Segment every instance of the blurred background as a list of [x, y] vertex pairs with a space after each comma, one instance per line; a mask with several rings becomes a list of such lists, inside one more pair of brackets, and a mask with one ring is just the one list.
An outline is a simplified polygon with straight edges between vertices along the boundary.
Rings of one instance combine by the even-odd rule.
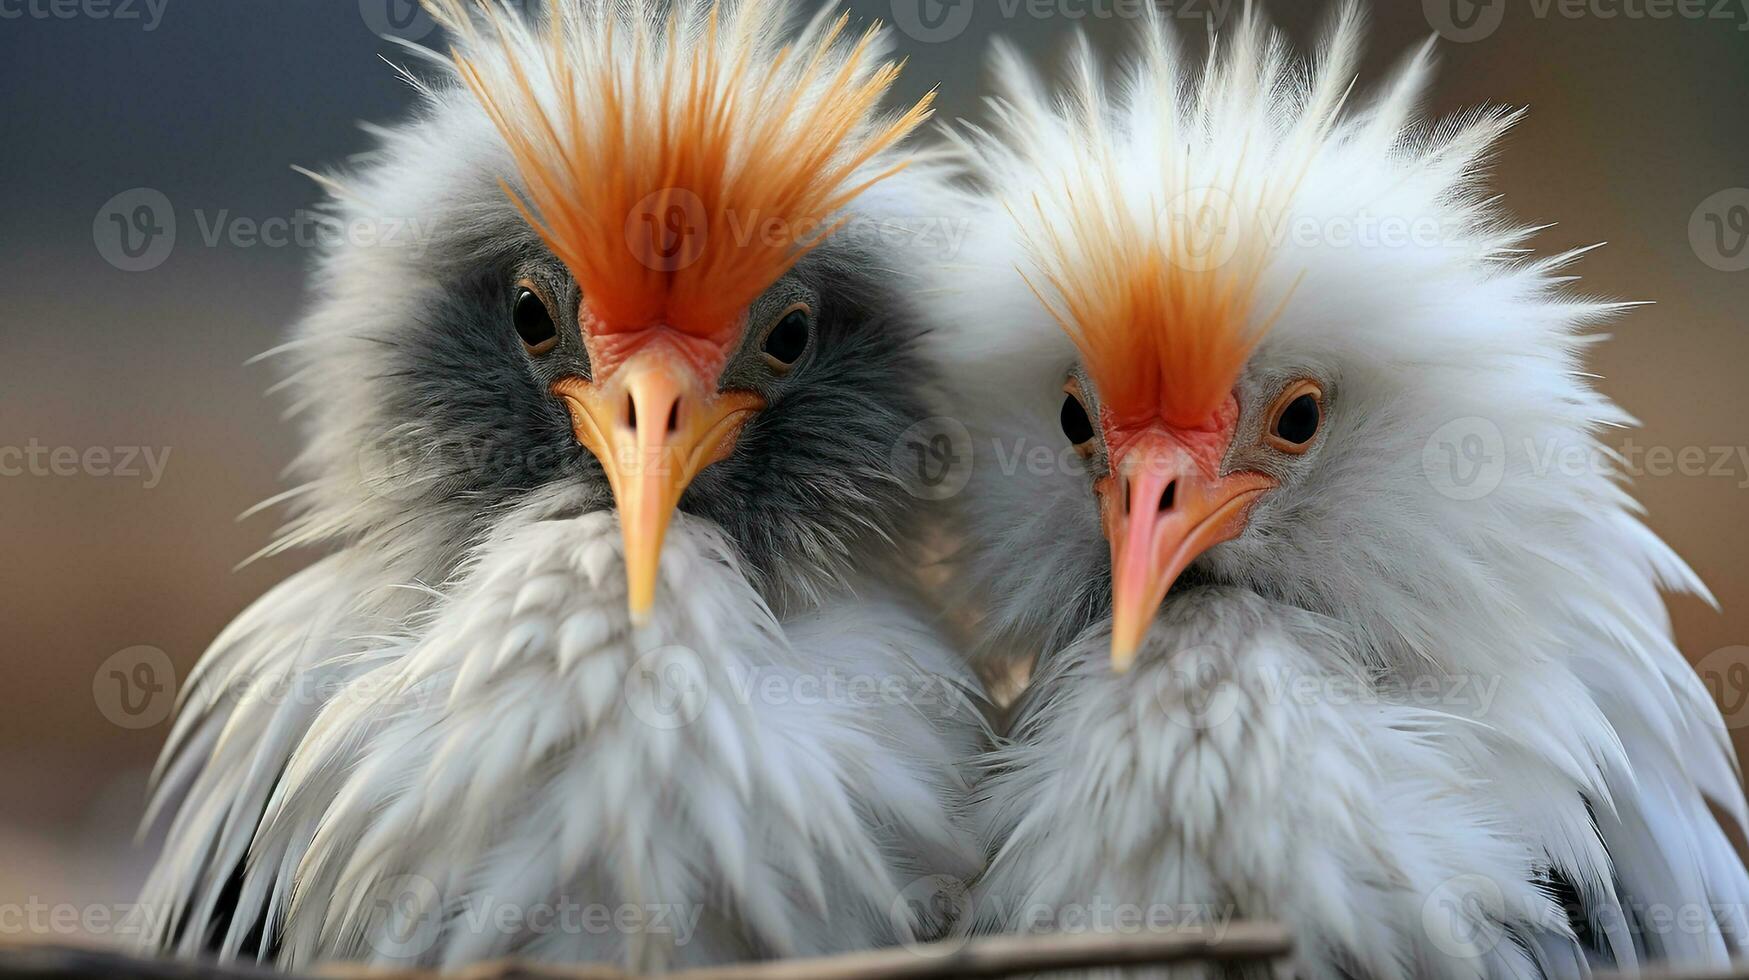
[[[253, 598], [314, 556], [290, 555], [234, 568], [271, 537], [273, 514], [236, 521], [238, 513], [277, 492], [296, 440], [266, 392], [273, 371], [244, 362], [279, 341], [301, 309], [311, 238], [299, 215], [318, 195], [292, 164], [320, 169], [370, 146], [355, 121], [394, 121], [411, 98], [382, 59], [406, 60], [387, 34], [436, 44], [429, 20], [402, 0], [0, 0], [0, 580], [0, 911], [0, 939], [102, 937], [105, 912], [133, 899], [151, 851], [132, 842], [149, 768], [167, 733], [170, 696], [217, 630]], [[1437, 30], [1442, 71], [1431, 109], [1441, 114], [1486, 101], [1532, 108], [1499, 160], [1497, 186], [1518, 217], [1558, 223], [1534, 243], [1544, 252], [1609, 241], [1577, 268], [1593, 292], [1657, 302], [1618, 322], [1594, 364], [1606, 390], [1646, 423], [1631, 439], [1650, 520], [1716, 590], [1723, 613], [1686, 598], [1673, 603], [1679, 641], [1721, 700], [1741, 746], [1749, 741], [1749, 389], [1749, 337], [1742, 320], [1749, 289], [1749, 2], [1652, 5], [1618, 0], [1377, 0], [1364, 87]], [[856, 13], [896, 23], [908, 65], [899, 96], [940, 86], [942, 119], [978, 114], [983, 54], [994, 35], [1052, 57], [1079, 26], [1112, 51], [1138, 28], [1138, 0], [856, 0]], [[1156, 0], [1194, 40], [1238, 16], [1237, 0]], [[1327, 3], [1277, 0], [1270, 12], [1301, 44], [1314, 37]], [[99, 913], [20, 920], [16, 910], [58, 906]], [[58, 922], [51, 935], [16, 936], [19, 921]]]

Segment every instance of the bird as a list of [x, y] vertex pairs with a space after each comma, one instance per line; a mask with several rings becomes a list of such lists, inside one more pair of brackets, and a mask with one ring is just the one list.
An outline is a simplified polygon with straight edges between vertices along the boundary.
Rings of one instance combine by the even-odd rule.
[[[1663, 593], [1709, 595], [1698, 578], [1646, 525], [1604, 436], [1634, 420], [1599, 390], [1584, 363], [1601, 324], [1634, 306], [1581, 292], [1569, 271], [1587, 248], [1538, 255], [1529, 244], [1541, 228], [1517, 219], [1489, 188], [1489, 166], [1524, 111], [1487, 106], [1432, 120], [1422, 113], [1437, 54], [1430, 39], [1371, 90], [1357, 79], [1366, 11], [1351, 2], [1333, 9], [1314, 48], [1300, 51], [1252, 5], [1197, 56], [1155, 15], [1113, 68], [1079, 35], [1055, 76], [998, 41], [987, 114], [952, 128], [970, 235], [925, 291], [933, 358], [954, 381], [955, 416], [970, 438], [957, 577], [978, 617], [978, 653], [1000, 669], [1031, 672], [981, 770], [972, 806], [989, 861], [968, 902], [977, 931], [1020, 932], [1176, 926], [1215, 932], [1234, 918], [1278, 921], [1294, 940], [1290, 975], [1305, 978], [1580, 976], [1666, 964], [1716, 967], [1745, 952], [1749, 876], [1724, 827], [1744, 828], [1744, 794], [1722, 717], [1674, 642]], [[1175, 975], [1229, 975], [1205, 964]]]
[[900, 69], [878, 24], [859, 32], [828, 8], [800, 24], [778, 0], [628, 4], [562, 0], [528, 13], [500, 0], [431, 0], [448, 50], [408, 47], [418, 106], [404, 123], [374, 128], [375, 149], [320, 180], [327, 222], [377, 234], [332, 236], [315, 269], [309, 310], [276, 355], [304, 438], [295, 488], [265, 504], [293, 509], [267, 554], [318, 546], [331, 552], [263, 595], [220, 633], [184, 685], [145, 821], [167, 829], [141, 898], [140, 944], [155, 952], [303, 969], [332, 960], [447, 969], [490, 958], [609, 963], [639, 971], [850, 950], [927, 938], [947, 925], [922, 893], [975, 874], [982, 857], [965, 805], [973, 757], [989, 740], [981, 684], [914, 580], [911, 553], [935, 517], [902, 468], [907, 430], [933, 414], [940, 383], [924, 358], [906, 270], [918, 262], [902, 229], [932, 184], [906, 145], [934, 98], [885, 109]]

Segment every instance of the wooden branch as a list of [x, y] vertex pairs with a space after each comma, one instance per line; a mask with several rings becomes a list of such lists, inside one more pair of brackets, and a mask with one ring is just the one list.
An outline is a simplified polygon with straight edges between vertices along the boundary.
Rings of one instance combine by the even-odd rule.
[[[1236, 922], [1218, 931], [1155, 932], [1130, 935], [1070, 934], [992, 937], [808, 959], [785, 960], [688, 970], [663, 975], [661, 980], [949, 980], [953, 978], [993, 978], [1067, 970], [1154, 966], [1197, 960], [1239, 962], [1283, 958], [1292, 950], [1289, 935], [1273, 924]], [[252, 966], [133, 957], [113, 950], [0, 943], [0, 980], [287, 980], [289, 975]], [[444, 980], [638, 980], [637, 976], [605, 965], [564, 967], [504, 961], [477, 965], [441, 975]], [[440, 974], [423, 971], [380, 970], [338, 962], [304, 975], [311, 980], [435, 980]], [[1652, 971], [1633, 975], [1633, 980], [1749, 980], [1748, 963], [1722, 970]], [[1627, 975], [1599, 972], [1595, 980], [1628, 980]]]
[[995, 978], [1062, 970], [1138, 966], [1156, 966], [1193, 960], [1244, 961], [1285, 957], [1291, 950], [1291, 939], [1285, 929], [1270, 923], [1233, 923], [1220, 930], [1196, 930], [1112, 935], [1094, 933], [988, 937], [961, 943], [950, 942], [813, 959], [801, 959], [684, 971], [671, 975], [672, 980], [947, 980], [951, 978]]
[[[663, 980], [977, 980], [1067, 970], [1164, 965], [1196, 960], [1237, 962], [1278, 959], [1291, 952], [1291, 939], [1285, 929], [1269, 923], [1234, 922], [1218, 930], [1167, 931], [1130, 934], [1053, 934], [1030, 936], [994, 936], [816, 958], [782, 960], [685, 970], [663, 975]], [[0, 980], [83, 980], [94, 977], [137, 980], [282, 980], [288, 975], [247, 966], [137, 958], [106, 950], [22, 945], [0, 947]], [[636, 976], [604, 965], [566, 967], [505, 961], [478, 965], [441, 975], [448, 980], [636, 980]], [[348, 980], [434, 980], [435, 972], [372, 969], [348, 964], [332, 964], [306, 976]]]

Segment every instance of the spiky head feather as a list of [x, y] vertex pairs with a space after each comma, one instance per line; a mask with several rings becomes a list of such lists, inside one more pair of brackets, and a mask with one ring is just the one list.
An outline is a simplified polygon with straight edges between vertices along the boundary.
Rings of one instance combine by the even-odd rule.
[[[971, 146], [987, 174], [994, 174], [1030, 263], [1021, 273], [1074, 342], [1107, 410], [1121, 420], [1159, 417], [1180, 426], [1199, 426], [1214, 415], [1285, 300], [1259, 307], [1259, 281], [1276, 256], [1281, 224], [1305, 169], [1332, 132], [1349, 82], [1340, 72], [1321, 72], [1284, 129], [1280, 116], [1264, 111], [1279, 95], [1262, 90], [1280, 76], [1267, 62], [1280, 56], [1259, 38], [1264, 26], [1253, 12], [1239, 29], [1247, 41], [1233, 45], [1232, 58], [1212, 59], [1198, 87], [1181, 90], [1165, 32], [1150, 31], [1139, 84], [1153, 90], [1133, 92], [1119, 103], [1108, 94], [1083, 36], [1066, 98], [1047, 111], [1043, 100], [998, 101], [993, 109], [1006, 139], [974, 138]], [[998, 69], [1016, 70], [1011, 53], [1002, 53]]]
[[816, 17], [793, 42], [785, 45], [785, 7], [777, 0], [677, 1], [663, 18], [645, 6], [556, 3], [542, 25], [530, 25], [492, 0], [424, 0], [457, 41], [451, 59], [509, 146], [524, 186], [512, 199], [576, 278], [584, 295], [586, 330], [602, 333], [632, 331], [660, 323], [697, 336], [718, 337], [733, 330], [746, 306], [834, 228], [841, 212], [861, 191], [904, 166], [881, 157], [927, 118], [933, 93], [894, 117], [878, 108], [899, 73], [900, 64], [881, 60], [878, 24], [852, 39], [846, 32], [848, 17]]

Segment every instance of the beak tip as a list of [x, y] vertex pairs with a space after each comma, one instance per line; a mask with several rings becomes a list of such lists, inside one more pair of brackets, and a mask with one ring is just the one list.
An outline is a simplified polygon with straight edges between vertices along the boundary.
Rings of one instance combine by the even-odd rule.
[[1136, 648], [1135, 643], [1122, 642], [1114, 637], [1110, 652], [1111, 666], [1114, 673], [1121, 674], [1127, 673], [1135, 658]]

